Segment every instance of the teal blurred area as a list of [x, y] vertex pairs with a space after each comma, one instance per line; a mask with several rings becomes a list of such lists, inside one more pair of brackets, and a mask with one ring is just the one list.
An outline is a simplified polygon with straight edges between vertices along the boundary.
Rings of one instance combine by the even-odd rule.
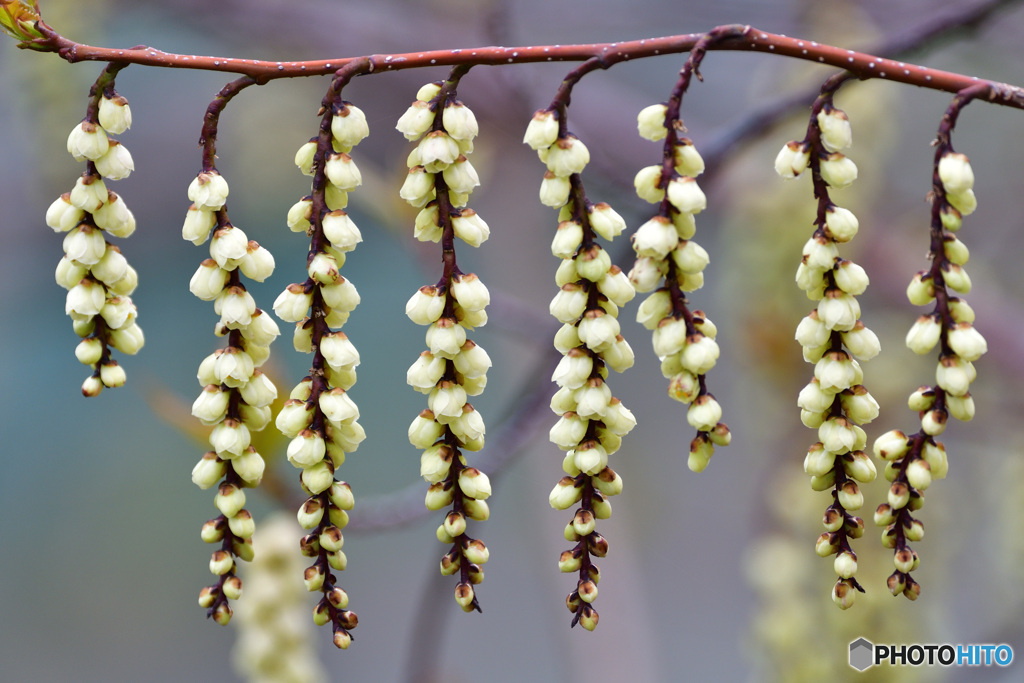
[[[423, 681], [804, 680], [801, 660], [769, 647], [762, 631], [790, 628], [751, 575], [774, 575], [784, 567], [758, 563], [763, 542], [783, 538], [805, 551], [810, 576], [793, 596], [820, 618], [815, 653], [836, 680], [846, 680], [846, 645], [857, 635], [940, 642], [1009, 642], [1023, 649], [1021, 575], [1024, 492], [1010, 474], [1022, 455], [1020, 380], [1024, 379], [1020, 111], [977, 104], [964, 113], [954, 144], [972, 157], [982, 207], [964, 223], [976, 290], [969, 296], [992, 351], [979, 366], [977, 421], [949, 428], [950, 478], [929, 491], [918, 604], [889, 600], [884, 585], [889, 563], [868, 518], [863, 579], [877, 598], [841, 615], [830, 603], [831, 564], [812, 555], [826, 496], [811, 491], [800, 465], [814, 434], [801, 426], [794, 398], [812, 374], [791, 334], [809, 304], [791, 282], [812, 217], [809, 184], [783, 186], [771, 169], [776, 149], [804, 132], [803, 111], [731, 153], [705, 185], [711, 205], [698, 219], [698, 239], [712, 255], [705, 288], [690, 298], [718, 324], [723, 359], [708, 378], [735, 436], [700, 476], [687, 471], [684, 408], [668, 399], [647, 332], [633, 322], [635, 301], [621, 317], [638, 365], [609, 383], [640, 422], [611, 463], [627, 482], [612, 519], [599, 525], [613, 548], [603, 567], [598, 631], [570, 630], [563, 600], [574, 580], [556, 571], [567, 514], [551, 511], [546, 495], [561, 475], [561, 453], [546, 440], [551, 417], [496, 474], [491, 519], [474, 531], [492, 550], [480, 596], [484, 614], [462, 615], [450, 597], [455, 583], [435, 576], [443, 547], [434, 539], [435, 515], [381, 530], [345, 532], [349, 567], [339, 579], [361, 620], [350, 651], [334, 652], [327, 632], [316, 634], [332, 681]], [[180, 239], [188, 183], [201, 168], [197, 141], [205, 107], [228, 77], [211, 73], [129, 67], [116, 82], [133, 109], [134, 126], [119, 139], [132, 151], [137, 171], [113, 186], [137, 216], [138, 231], [120, 245], [141, 279], [134, 297], [147, 344], [137, 357], [121, 358], [129, 385], [86, 401], [78, 391], [86, 372], [72, 353], [77, 342], [53, 276], [62, 242], [42, 221], [49, 202], [71, 188], [82, 168], [65, 153], [66, 134], [83, 116], [87, 91], [100, 67], [17, 50], [3, 39], [0, 50], [0, 317], [0, 680], [14, 682], [231, 680], [232, 630], [207, 621], [195, 598], [210, 578], [199, 526], [215, 514], [212, 491], [198, 491], [188, 474], [206, 447], [173, 423], [199, 393], [195, 368], [218, 344], [212, 307], [189, 294], [188, 280], [208, 251]], [[966, 3], [901, 0], [565, 1], [452, 0], [356, 2], [44, 0], [47, 21], [75, 41], [107, 46], [151, 45], [167, 51], [269, 59], [306, 59], [483, 45], [569, 44], [701, 31], [733, 22], [864, 50]], [[405, 300], [441, 272], [437, 249], [411, 240], [414, 211], [398, 198], [409, 146], [393, 126], [420, 86], [447, 73], [438, 69], [357, 78], [344, 93], [367, 113], [372, 135], [353, 152], [366, 180], [350, 204], [365, 241], [343, 267], [363, 298], [344, 330], [360, 349], [359, 383], [352, 389], [368, 438], [339, 473], [356, 491], [358, 523], [360, 503], [423, 483], [405, 428], [426, 402], [405, 384], [405, 371], [423, 347], [422, 332], [403, 315]], [[471, 70], [459, 91], [482, 124], [473, 161], [483, 181], [470, 203], [491, 225], [492, 237], [481, 249], [459, 251], [462, 270], [477, 272], [492, 291], [491, 322], [472, 336], [495, 360], [486, 393], [474, 402], [494, 435], [503, 417], [523, 409], [526, 380], [551, 368], [554, 214], [535, 200], [544, 168], [519, 140], [532, 112], [547, 105], [569, 66], [541, 64]], [[905, 283], [925, 262], [931, 140], [948, 95], [872, 82], [836, 100], [851, 113], [862, 188], [841, 197], [861, 219], [861, 234], [848, 251], [872, 276], [864, 320], [882, 336], [884, 356], [866, 366], [866, 382], [884, 409], [869, 435], [915, 426], [904, 397], [930, 378], [932, 360], [911, 358], [901, 339], [918, 312], [903, 301]], [[275, 254], [275, 275], [248, 288], [264, 310], [288, 283], [305, 279], [306, 240], [285, 228], [285, 213], [309, 188], [291, 162], [296, 149], [316, 132], [326, 78], [250, 87], [223, 113], [217, 167], [230, 184], [231, 221]], [[634, 228], [650, 215], [630, 187], [637, 168], [660, 161], [660, 149], [636, 137], [635, 112], [668, 96], [683, 58], [667, 56], [590, 75], [576, 89], [569, 125], [593, 153], [585, 178], [591, 200], [610, 202]], [[684, 102], [685, 121], [698, 149], [720, 143], [750, 111], [825, 79], [832, 71], [759, 55], [715, 53]], [[1024, 12], [1008, 4], [1000, 19], [907, 57], [910, 62], [1024, 84]], [[290, 326], [283, 323], [271, 366], [283, 394], [305, 374], [310, 359], [291, 350]], [[249, 495], [257, 522], [283, 503], [259, 491]], [[297, 498], [297, 475], [278, 452], [275, 467]], [[864, 517], [884, 495], [884, 485], [869, 492]], [[626, 236], [612, 251], [628, 271]]]

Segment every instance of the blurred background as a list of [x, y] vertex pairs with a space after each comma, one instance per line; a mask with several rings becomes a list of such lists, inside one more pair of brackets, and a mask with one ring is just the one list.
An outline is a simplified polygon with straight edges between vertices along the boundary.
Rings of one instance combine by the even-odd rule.
[[[352, 82], [344, 94], [367, 113], [372, 134], [355, 152], [365, 180], [349, 207], [366, 240], [344, 266], [363, 298], [345, 330], [363, 354], [355, 397], [368, 438], [338, 473], [355, 490], [357, 505], [345, 542], [350, 566], [339, 578], [361, 620], [351, 650], [336, 653], [324, 628], [311, 635], [326, 680], [382, 681], [845, 680], [848, 643], [861, 635], [876, 643], [1009, 643], [1023, 656], [1024, 472], [1020, 387], [1024, 374], [1024, 283], [1019, 134], [1024, 112], [977, 103], [965, 110], [952, 142], [973, 161], [980, 204], [959, 235], [971, 249], [972, 303], [990, 348], [972, 388], [979, 416], [946, 432], [951, 475], [932, 486], [920, 516], [929, 532], [920, 544], [922, 597], [915, 603], [890, 597], [883, 582], [893, 567], [869, 516], [885, 494], [885, 481], [866, 486], [867, 534], [855, 545], [867, 591], [847, 613], [832, 606], [832, 564], [812, 551], [829, 495], [812, 491], [800, 463], [815, 434], [801, 425], [795, 396], [812, 374], [792, 333], [811, 305], [792, 281], [815, 211], [808, 179], [782, 182], [771, 163], [785, 141], [802, 137], [814, 91], [833, 69], [763, 55], [710, 53], [682, 108], [689, 134], [710, 164], [696, 239], [712, 254], [705, 287], [690, 298], [717, 323], [722, 357], [708, 379], [735, 437], [700, 475], [688, 471], [684, 407], [670, 400], [647, 334], [625, 309], [622, 330], [638, 355], [636, 367], [609, 382], [640, 423], [611, 462], [627, 483], [612, 518], [599, 526], [612, 548], [603, 562], [598, 631], [571, 630], [563, 599], [575, 582], [555, 567], [568, 514], [551, 510], [546, 496], [561, 474], [561, 453], [546, 440], [551, 414], [502, 431], [502, 420], [550, 397], [529, 392], [530, 381], [550, 375], [555, 260], [548, 249], [557, 218], [535, 198], [545, 168], [520, 141], [531, 112], [548, 104], [570, 64], [474, 68], [458, 91], [482, 124], [473, 161], [483, 181], [470, 202], [491, 226], [491, 238], [480, 250], [461, 249], [459, 265], [480, 275], [494, 296], [488, 326], [472, 334], [494, 360], [487, 392], [473, 402], [488, 420], [488, 444], [479, 459], [494, 481], [491, 519], [471, 531], [491, 548], [480, 614], [462, 615], [451, 596], [455, 582], [438, 577], [437, 514], [407, 519], [426, 491], [405, 428], [426, 402], [405, 384], [405, 371], [423, 347], [423, 331], [402, 315], [406, 298], [440, 273], [437, 248], [411, 240], [414, 211], [398, 198], [410, 145], [392, 128], [421, 84], [445, 77], [447, 68], [384, 74]], [[180, 239], [188, 183], [201, 168], [196, 142], [205, 108], [227, 75], [131, 67], [116, 82], [133, 107], [134, 126], [120, 138], [135, 156], [136, 172], [115, 186], [139, 220], [136, 235], [118, 242], [141, 278], [135, 298], [147, 345], [137, 357], [120, 357], [129, 385], [86, 401], [78, 392], [87, 370], [74, 359], [75, 336], [53, 277], [62, 242], [42, 221], [46, 208], [82, 171], [65, 151], [66, 134], [84, 115], [87, 91], [101, 67], [18, 50], [6, 39], [0, 42], [0, 292], [0, 387], [0, 679], [5, 681], [242, 680], [230, 653], [237, 631], [208, 622], [195, 597], [210, 578], [199, 526], [215, 513], [212, 491], [199, 491], [188, 475], [206, 447], [204, 430], [189, 415], [200, 360], [219, 346], [212, 307], [189, 294], [188, 279], [209, 251]], [[112, 47], [146, 44], [171, 52], [288, 60], [487, 45], [566, 44], [695, 32], [734, 22], [1010, 83], [1024, 84], [1024, 3], [920, 0], [648, 0], [622, 1], [456, 0], [358, 2], [43, 0], [43, 14], [58, 31], [81, 42]], [[875, 81], [844, 87], [835, 101], [852, 120], [859, 181], [833, 198], [860, 217], [860, 235], [840, 252], [866, 267], [873, 283], [862, 300], [863, 320], [882, 338], [883, 354], [865, 366], [865, 383], [883, 408], [868, 437], [895, 428], [917, 431], [905, 397], [933, 377], [934, 357], [916, 358], [902, 340], [919, 311], [905, 301], [905, 283], [926, 264], [932, 138], [950, 95]], [[250, 87], [222, 115], [218, 168], [230, 184], [231, 220], [276, 255], [276, 274], [248, 289], [265, 310], [288, 283], [303, 280], [307, 240], [284, 227], [285, 212], [310, 186], [292, 164], [293, 152], [315, 132], [327, 78]], [[575, 90], [569, 124], [593, 154], [585, 178], [590, 199], [610, 202], [635, 229], [651, 212], [631, 191], [635, 171], [660, 159], [660, 147], [636, 136], [635, 112], [668, 96], [684, 57], [668, 55], [591, 74]], [[269, 429], [261, 447], [284, 494], [250, 493], [258, 528], [278, 509], [293, 521], [298, 478]], [[980, 4], [1002, 9], [977, 27], [960, 26], [904, 55], [890, 51], [925, 26]], [[292, 351], [286, 324], [269, 366], [283, 395], [306, 373], [310, 358]], [[1011, 670], [873, 670], [875, 679], [1019, 680]], [[804, 91], [812, 94], [774, 125], [763, 113]], [[631, 254], [624, 236], [612, 249], [627, 271]], [[757, 136], [737, 137], [741, 126], [753, 123]]]

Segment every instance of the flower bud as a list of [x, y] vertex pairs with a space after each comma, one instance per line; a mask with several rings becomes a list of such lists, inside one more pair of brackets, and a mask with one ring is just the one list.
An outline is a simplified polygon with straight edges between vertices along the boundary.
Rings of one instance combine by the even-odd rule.
[[775, 170], [782, 178], [793, 178], [799, 176], [808, 166], [810, 159], [809, 145], [803, 141], [790, 141], [780, 151], [775, 160]]

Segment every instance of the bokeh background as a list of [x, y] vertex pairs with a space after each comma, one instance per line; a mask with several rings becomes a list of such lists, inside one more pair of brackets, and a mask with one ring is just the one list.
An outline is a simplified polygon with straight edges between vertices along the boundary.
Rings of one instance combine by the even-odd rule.
[[[1024, 477], [1021, 384], [1024, 372], [1022, 112], [976, 103], [963, 114], [953, 144], [973, 160], [980, 206], [960, 234], [971, 250], [972, 303], [990, 347], [973, 388], [979, 417], [947, 430], [950, 475], [927, 492], [919, 602], [891, 598], [883, 585], [892, 563], [869, 519], [885, 482], [866, 487], [868, 533], [856, 546], [868, 595], [843, 614], [828, 599], [834, 572], [812, 549], [829, 496], [811, 490], [800, 463], [815, 434], [801, 425], [794, 398], [812, 374], [791, 337], [810, 304], [791, 282], [814, 213], [809, 180], [782, 182], [771, 165], [782, 143], [802, 136], [810, 97], [776, 125], [754, 119], [759, 135], [737, 139], [737, 126], [794, 94], [817, 87], [833, 70], [758, 54], [712, 53], [684, 102], [683, 115], [698, 149], [717, 162], [703, 182], [710, 206], [698, 219], [698, 240], [712, 255], [705, 288], [690, 298], [718, 324], [722, 358], [708, 379], [735, 437], [699, 476], [685, 468], [689, 438], [682, 406], [669, 400], [646, 331], [622, 316], [639, 362], [610, 385], [640, 421], [612, 463], [627, 482], [612, 519], [600, 525], [612, 548], [603, 569], [598, 631], [569, 630], [563, 599], [574, 580], [556, 569], [567, 514], [550, 510], [546, 496], [560, 475], [561, 453], [546, 441], [551, 415], [502, 432], [501, 420], [530, 408], [529, 383], [550, 373], [555, 260], [548, 250], [556, 216], [535, 200], [544, 168], [519, 140], [532, 111], [548, 104], [569, 65], [477, 67], [463, 80], [460, 95], [482, 123], [473, 161], [483, 181], [470, 203], [493, 228], [482, 249], [460, 251], [460, 265], [481, 274], [495, 298], [489, 325], [474, 335], [495, 361], [487, 392], [475, 403], [489, 422], [487, 458], [497, 458], [491, 520], [476, 529], [493, 553], [480, 593], [484, 614], [462, 615], [450, 597], [454, 583], [437, 576], [436, 516], [413, 516], [425, 489], [404, 430], [425, 401], [405, 385], [404, 373], [423, 346], [422, 331], [403, 316], [404, 301], [439, 272], [437, 251], [410, 239], [414, 211], [398, 198], [408, 145], [392, 126], [423, 82], [444, 77], [445, 68], [359, 78], [345, 91], [368, 115], [372, 136], [356, 150], [366, 185], [352, 196], [352, 211], [366, 239], [344, 268], [364, 298], [345, 330], [362, 351], [356, 398], [368, 438], [339, 473], [354, 487], [358, 505], [345, 541], [350, 563], [340, 580], [361, 620], [352, 649], [338, 654], [323, 629], [313, 635], [328, 680], [379, 681], [842, 680], [856, 675], [846, 664], [847, 643], [861, 635], [877, 643], [1005, 642], [1023, 650]], [[187, 184], [201, 166], [196, 142], [205, 106], [227, 79], [224, 75], [131, 67], [118, 77], [118, 90], [130, 100], [136, 123], [121, 139], [133, 153], [137, 172], [115, 186], [138, 218], [139, 229], [121, 248], [141, 275], [135, 298], [148, 344], [136, 358], [122, 358], [130, 383], [91, 401], [78, 395], [85, 371], [72, 354], [76, 340], [51, 273], [63, 252], [42, 213], [82, 170], [63, 149], [99, 67], [17, 50], [5, 39], [0, 45], [0, 449], [0, 681], [237, 680], [230, 653], [236, 630], [209, 623], [194, 600], [209, 576], [199, 525], [215, 513], [211, 492], [197, 490], [188, 475], [206, 446], [187, 411], [196, 394], [195, 367], [217, 344], [212, 307], [189, 294], [187, 281], [208, 250], [180, 240]], [[978, 2], [923, 0], [610, 0], [565, 2], [462, 0], [356, 2], [43, 0], [44, 15], [61, 33], [85, 43], [264, 59], [305, 59], [456, 47], [609, 41], [699, 31], [734, 22], [848, 47], [875, 51]], [[917, 428], [905, 396], [932, 377], [934, 358], [917, 358], [902, 345], [905, 331], [919, 313], [902, 295], [911, 274], [926, 266], [931, 139], [950, 96], [886, 82], [845, 86], [836, 100], [852, 119], [860, 181], [834, 197], [860, 217], [861, 234], [841, 252], [865, 266], [872, 280], [862, 318], [882, 338], [883, 354], [865, 366], [866, 383], [884, 411], [868, 433]], [[222, 116], [218, 168], [230, 182], [232, 221], [275, 253], [276, 275], [249, 288], [264, 309], [288, 283], [302, 279], [307, 243], [284, 227], [284, 213], [309, 187], [291, 163], [294, 150], [315, 132], [325, 77], [248, 89]], [[660, 158], [660, 148], [636, 136], [635, 112], [667, 97], [684, 57], [669, 55], [589, 75], [575, 90], [569, 125], [593, 152], [585, 177], [590, 198], [610, 202], [635, 228], [650, 210], [632, 195], [632, 174]], [[1024, 2], [1003, 2], [1001, 12], [976, 28], [963, 26], [905, 56], [907, 62], [1024, 84]], [[265, 438], [281, 494], [249, 494], [258, 525], [277, 509], [291, 518], [298, 476], [283, 459], [283, 442]], [[1020, 680], [1020, 663], [1008, 670], [872, 671], [876, 679]], [[310, 359], [292, 351], [284, 324], [271, 367], [282, 394], [304, 375]], [[615, 250], [629, 269], [626, 239]]]

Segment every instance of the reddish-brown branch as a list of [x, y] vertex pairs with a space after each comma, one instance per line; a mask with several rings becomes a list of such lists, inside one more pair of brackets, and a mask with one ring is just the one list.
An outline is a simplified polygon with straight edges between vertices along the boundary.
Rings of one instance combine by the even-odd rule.
[[[367, 56], [373, 72], [437, 66], [521, 64], [525, 63], [598, 60], [603, 64], [690, 51], [705, 33], [688, 34], [620, 42], [571, 45], [507, 47], [480, 47]], [[846, 70], [859, 79], [877, 78], [955, 93], [986, 80], [929, 68], [798, 38], [792, 38], [759, 30], [749, 26], [731, 25], [714, 28], [713, 32], [736, 34], [708, 47], [712, 50], [751, 51], [769, 53], [815, 62]], [[121, 62], [159, 67], [209, 70], [248, 75], [261, 84], [270, 80], [331, 74], [354, 58], [283, 62], [168, 53], [147, 47], [121, 49], [90, 46], [69, 40], [41, 21], [36, 26], [44, 38], [32, 43], [32, 49], [56, 52], [68, 62], [93, 61]], [[1024, 89], [1009, 84], [992, 82], [988, 100], [994, 103], [1024, 109]]]

